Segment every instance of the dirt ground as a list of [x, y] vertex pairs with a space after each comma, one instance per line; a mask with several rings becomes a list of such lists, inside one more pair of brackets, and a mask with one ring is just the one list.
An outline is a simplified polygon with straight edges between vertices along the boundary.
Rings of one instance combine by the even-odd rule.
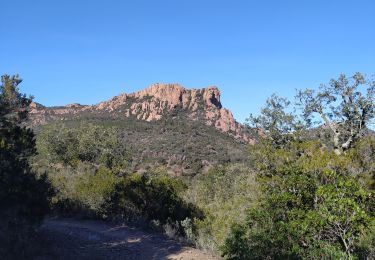
[[109, 224], [101, 221], [66, 219], [51, 219], [45, 221], [41, 228], [41, 233], [45, 240], [47, 251], [41, 256], [35, 258], [39, 260], [46, 259], [128, 259], [132, 260], [141, 259], [154, 259], [187, 260], [212, 260], [218, 258], [194, 248], [182, 245], [175, 241], [169, 239], [162, 234], [152, 233], [122, 225]]

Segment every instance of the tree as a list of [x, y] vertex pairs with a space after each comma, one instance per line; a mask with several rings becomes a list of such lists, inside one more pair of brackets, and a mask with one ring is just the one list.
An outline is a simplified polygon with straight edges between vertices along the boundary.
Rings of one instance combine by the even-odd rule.
[[28, 97], [24, 94], [19, 93], [18, 85], [23, 81], [18, 75], [11, 76], [7, 75], [3, 75], [1, 78], [0, 95], [0, 116], [1, 124], [5, 124], [7, 120], [14, 123], [20, 122], [26, 118], [27, 114], [27, 108], [32, 101], [32, 97]]
[[288, 99], [279, 97], [274, 94], [266, 101], [266, 105], [261, 110], [260, 115], [256, 116], [250, 115], [248, 122], [254, 127], [261, 130], [273, 143], [276, 147], [281, 146], [293, 139], [297, 139], [303, 136], [306, 132], [300, 130], [312, 130], [323, 125], [324, 128], [328, 129], [332, 138], [333, 148], [336, 154], [340, 154], [345, 151], [354, 146], [358, 141], [364, 135], [375, 116], [375, 81], [368, 80], [361, 73], [357, 73], [350, 77], [342, 75], [337, 79], [332, 79], [328, 85], [321, 85], [317, 90], [309, 89], [297, 91], [295, 107], [299, 108], [295, 112], [291, 112], [291, 103]]
[[[297, 103], [302, 109], [303, 124], [299, 122], [298, 116], [288, 111], [290, 102], [274, 95], [270, 98], [258, 117], [250, 116], [250, 122], [264, 130], [266, 137], [250, 149], [250, 159], [257, 172], [257, 179], [262, 189], [263, 193], [257, 206], [249, 210], [245, 223], [234, 226], [222, 249], [224, 256], [230, 259], [273, 259], [278, 258], [307, 259], [340, 259], [358, 257], [365, 258], [375, 254], [372, 248], [375, 240], [374, 227], [374, 195], [368, 176], [372, 176], [373, 164], [373, 148], [371, 138], [366, 139], [366, 145], [359, 141], [374, 117], [374, 103], [375, 83], [365, 79], [363, 75], [359, 73], [348, 79], [343, 74], [336, 80], [331, 80], [329, 87], [323, 85], [317, 90], [308, 90], [300, 91], [297, 96]], [[333, 135], [334, 152], [318, 140], [311, 140], [311, 134], [316, 126], [320, 127], [323, 122]]]
[[368, 125], [375, 116], [375, 82], [367, 79], [359, 72], [348, 78], [344, 75], [340, 75], [338, 79], [332, 79], [328, 85], [321, 85], [318, 90], [307, 89], [299, 92], [297, 96], [300, 105], [303, 109], [303, 115], [306, 121], [310, 125], [314, 125], [314, 123], [320, 123], [320, 121], [313, 122], [317, 114], [332, 134], [335, 153], [340, 154], [354, 145], [364, 133]]
[[[375, 220], [373, 211], [374, 195], [354, 177], [347, 174], [353, 166], [349, 154], [337, 155], [323, 147], [319, 142], [299, 142], [291, 142], [283, 148], [275, 148], [269, 143], [262, 143], [257, 145], [257, 154], [253, 157], [258, 160], [255, 165], [259, 173], [258, 180], [261, 185], [263, 193], [258, 205], [250, 209], [247, 214], [247, 219], [244, 223], [234, 226], [222, 249], [224, 255], [230, 259], [315, 259], [350, 258], [354, 256], [367, 256], [371, 250], [370, 246], [363, 246], [359, 243], [366, 235], [367, 230], [371, 230]], [[367, 236], [375, 239], [375, 233]]]
[[31, 101], [31, 99], [20, 93], [18, 87], [22, 80], [17, 76], [4, 75], [1, 78], [2, 85], [0, 87], [0, 189], [0, 218], [2, 222], [0, 228], [0, 252], [3, 257], [17, 256], [24, 255], [29, 243], [27, 239], [33, 231], [35, 226], [40, 223], [48, 208], [48, 197], [50, 193], [50, 188], [45, 176], [38, 178], [31, 169], [28, 162], [28, 158], [36, 153], [34, 136], [33, 131], [19, 125], [27, 118], [27, 108]]
[[297, 121], [296, 116], [291, 112], [289, 112], [291, 103], [288, 99], [273, 94], [270, 98], [267, 99], [265, 106], [261, 108], [260, 116], [255, 116], [251, 114], [247, 121], [251, 126], [256, 128], [267, 136], [276, 147], [283, 146], [293, 138], [293, 133], [301, 128], [301, 123]]

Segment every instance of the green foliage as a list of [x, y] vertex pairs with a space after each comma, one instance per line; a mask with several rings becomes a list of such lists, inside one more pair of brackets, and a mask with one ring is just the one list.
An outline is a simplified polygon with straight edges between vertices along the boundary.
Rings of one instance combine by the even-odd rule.
[[0, 87], [0, 194], [0, 217], [1, 221], [0, 232], [0, 254], [4, 257], [18, 257], [25, 256], [30, 248], [28, 245], [33, 234], [35, 227], [39, 224], [48, 210], [48, 198], [51, 192], [49, 184], [45, 176], [37, 177], [30, 167], [28, 161], [29, 157], [35, 153], [35, 146], [34, 135], [31, 130], [19, 125], [27, 115], [27, 107], [31, 101], [25, 95], [19, 94], [18, 85], [21, 81], [18, 76], [12, 76], [4, 75], [2, 78], [2, 84]]
[[106, 167], [93, 165], [87, 162], [77, 161], [75, 167], [66, 166], [59, 164], [54, 167], [40, 168], [40, 171], [48, 170], [48, 178], [54, 188], [55, 193], [52, 199], [51, 207], [54, 214], [71, 217], [74, 216], [100, 218], [106, 218], [107, 216], [104, 210], [103, 211], [104, 204], [117, 183], [121, 180], [123, 174], [115, 169], [110, 169]]
[[257, 184], [255, 180], [255, 176], [246, 165], [236, 164], [237, 165], [219, 166], [213, 168], [203, 175], [197, 176], [189, 183], [189, 188], [185, 193], [185, 199], [202, 209], [206, 217], [201, 220], [198, 219], [194, 221], [195, 229], [194, 239], [196, 244], [201, 247], [215, 251], [217, 250], [219, 245], [223, 243], [225, 238], [228, 234], [232, 225], [236, 223], [241, 222], [245, 219], [247, 209], [253, 205], [257, 198], [258, 190]]
[[76, 195], [75, 199], [81, 203], [83, 207], [93, 212], [98, 216], [105, 218], [107, 217], [107, 213], [103, 209], [105, 201], [106, 201], [115, 188], [115, 185], [120, 182], [120, 178], [116, 176], [113, 172], [106, 168], [102, 167], [97, 170], [95, 174], [87, 174], [79, 175], [75, 183]]
[[265, 142], [255, 147], [251, 155], [252, 159], [259, 171], [259, 181], [262, 185], [263, 195], [257, 206], [249, 210], [245, 223], [234, 227], [222, 249], [223, 254], [230, 259], [296, 258], [344, 258], [358, 256], [364, 252], [359, 242], [363, 238], [365, 230], [370, 227], [374, 220], [373, 208], [374, 194], [363, 186], [358, 179], [361, 176], [351, 176], [352, 172], [362, 171], [360, 167], [353, 171], [357, 165], [353, 163], [352, 155], [339, 156], [323, 148], [320, 144], [315, 142], [305, 143], [291, 143], [284, 149], [274, 149], [271, 143]]
[[374, 259], [375, 257], [375, 222], [373, 222], [369, 228], [363, 232], [363, 234], [359, 240], [355, 251], [355, 255], [357, 255], [361, 259]]
[[195, 208], [183, 201], [180, 194], [186, 187], [180, 179], [171, 177], [165, 174], [145, 174], [143, 175], [134, 175], [124, 178], [117, 185], [109, 201], [109, 205], [107, 209], [108, 214], [115, 217], [132, 221], [136, 221], [144, 219], [149, 221], [156, 220], [163, 224], [167, 223], [168, 220], [177, 221], [182, 221], [187, 218], [200, 217], [199, 211]]
[[56, 193], [52, 201], [52, 206], [55, 212], [64, 215], [79, 214], [88, 216], [105, 217], [105, 212], [103, 212], [103, 204], [114, 188], [115, 184], [119, 181], [120, 177], [128, 172], [131, 159], [129, 152], [121, 141], [115, 128], [87, 123], [82, 123], [75, 127], [69, 127], [65, 124], [54, 124], [47, 126], [38, 134], [37, 145], [39, 154], [33, 159], [33, 167], [39, 171], [48, 171], [48, 176], [56, 191]]
[[113, 169], [116, 168], [120, 170], [126, 167], [129, 160], [129, 156], [128, 152], [125, 148], [124, 143], [121, 143], [115, 128], [102, 126], [91, 124], [82, 124], [76, 128], [72, 128], [68, 127], [64, 124], [55, 124], [47, 127], [38, 137], [38, 150], [42, 157], [48, 156], [50, 162], [55, 163], [61, 162], [68, 165], [75, 167], [79, 161], [99, 165]]
[[[313, 89], [299, 90], [296, 96], [295, 105], [296, 109], [292, 113], [290, 106], [291, 102], [285, 98], [281, 98], [274, 94], [266, 102], [266, 106], [261, 109], [260, 115], [256, 116], [250, 115], [248, 120], [252, 126], [256, 127], [272, 141], [275, 147], [280, 147], [291, 140], [306, 139], [312, 132], [316, 132], [317, 128], [322, 128], [324, 135], [319, 137], [321, 141], [329, 140], [329, 146], [333, 147], [335, 153], [339, 154], [353, 147], [367, 132], [375, 117], [375, 82], [368, 79], [362, 73], [355, 73], [351, 78], [341, 74], [338, 79], [332, 79], [328, 85], [323, 84], [317, 89]], [[330, 137], [327, 139], [325, 135]]]
[[[133, 159], [134, 149], [146, 149], [142, 144], [135, 144], [134, 140], [126, 139], [128, 134], [135, 135], [136, 131], [131, 129], [129, 125], [120, 125], [115, 122], [90, 123], [84, 122], [76, 124], [71, 122], [60, 124], [52, 124], [39, 129], [37, 144], [39, 153], [34, 159], [34, 167], [41, 171], [47, 170], [51, 181], [57, 192], [53, 200], [53, 207], [56, 213], [66, 215], [80, 215], [133, 222], [146, 222], [155, 221], [160, 225], [170, 225], [174, 228], [178, 229], [178, 233], [184, 234], [184, 229], [192, 231], [192, 225], [182, 226], [182, 222], [187, 224], [190, 218], [200, 217], [199, 210], [184, 202], [180, 194], [186, 187], [181, 179], [175, 178], [166, 173], [165, 167], [147, 167], [148, 158], [142, 158], [144, 170], [137, 168], [138, 163], [134, 164]], [[136, 169], [138, 173], [131, 174]], [[142, 150], [142, 155], [146, 151]]]
[[375, 159], [374, 161], [375, 155], [375, 136], [369, 136], [358, 141], [355, 148], [350, 150], [348, 154], [351, 158], [352, 164], [356, 165], [356, 172], [353, 172], [353, 175], [360, 175], [361, 178], [364, 184], [370, 188], [370, 189], [375, 190]]
[[[232, 162], [240, 162], [246, 160], [246, 145], [219, 131], [201, 122], [191, 122], [182, 111], [177, 118], [172, 119], [168, 116], [158, 121], [149, 122], [127, 118], [112, 120], [107, 118], [81, 119], [52, 123], [36, 128], [39, 155], [36, 162], [40, 165], [41, 161], [47, 160], [51, 163], [62, 163], [74, 166], [77, 160], [85, 160], [92, 157], [85, 153], [87, 145], [79, 145], [81, 137], [86, 135], [89, 139], [96, 140], [90, 145], [106, 147], [104, 140], [116, 139], [116, 149], [109, 148], [109, 152], [115, 158], [121, 158], [122, 150], [127, 162], [131, 162], [131, 170], [142, 172], [150, 168], [162, 166], [167, 168], [170, 173], [192, 176], [201, 173], [207, 166]], [[98, 128], [99, 134], [92, 135], [88, 129], [93, 127]], [[100, 164], [98, 157], [94, 156], [95, 164]], [[83, 149], [82, 154], [79, 149]]]
[[303, 106], [303, 115], [308, 122], [313, 123], [313, 114], [316, 113], [322, 116], [322, 120], [330, 119], [338, 123], [342, 123], [344, 127], [354, 127], [358, 131], [363, 130], [366, 126], [374, 117], [374, 105], [375, 84], [370, 80], [366, 79], [365, 75], [358, 72], [353, 75], [350, 78], [343, 74], [337, 79], [331, 79], [329, 85], [322, 84], [317, 91], [309, 89], [299, 92], [297, 97]]
[[23, 80], [17, 75], [9, 76], [11, 75], [3, 75], [1, 77], [0, 94], [1, 92], [0, 113], [0, 117], [3, 124], [6, 121], [14, 123], [19, 123], [27, 117], [27, 108], [32, 101], [32, 97], [28, 97], [24, 94], [20, 93], [18, 86]]
[[[246, 155], [246, 145], [206, 125], [199, 120], [192, 122], [184, 109], [177, 108], [157, 122], [147, 122], [121, 116], [122, 114], [103, 111], [93, 113], [67, 114], [65, 118], [49, 114], [51, 120], [62, 119], [63, 123], [57, 122], [36, 128], [38, 155], [33, 158], [33, 167], [40, 172], [48, 171], [48, 177], [57, 191], [52, 204], [56, 212], [79, 214], [108, 219], [150, 224], [154, 227], [165, 229], [167, 233], [183, 235], [198, 246], [214, 251], [220, 248], [225, 257], [232, 259], [270, 259], [299, 258], [318, 259], [373, 258], [375, 245], [375, 223], [374, 174], [375, 138], [370, 136], [363, 138], [364, 134], [372, 132], [365, 128], [373, 117], [373, 83], [365, 82], [357, 73], [351, 86], [350, 81], [343, 77], [331, 82], [331, 88], [322, 88], [317, 92], [301, 92], [299, 96], [305, 110], [299, 115], [291, 111], [289, 100], [273, 96], [269, 99], [260, 116], [251, 118], [251, 123], [262, 130], [258, 144], [250, 147], [248, 161]], [[324, 120], [327, 127], [312, 128], [312, 113], [327, 116]], [[25, 146], [21, 150], [28, 158], [27, 145], [33, 142], [33, 137], [25, 132], [23, 139], [15, 142]], [[350, 140], [350, 146], [337, 152], [337, 143]], [[369, 87], [367, 97], [356, 89], [363, 83]], [[362, 119], [356, 115], [356, 107], [366, 114]], [[1, 141], [0, 146], [9, 149], [9, 141]], [[340, 121], [340, 114], [352, 119]], [[34, 145], [29, 145], [30, 154], [34, 153]], [[326, 115], [319, 112], [331, 110]], [[128, 103], [118, 109], [126, 109]], [[7, 89], [13, 89], [9, 83]], [[301, 122], [298, 116], [306, 120]]]
[[256, 116], [251, 114], [247, 121], [251, 126], [263, 131], [266, 136], [270, 139], [275, 147], [281, 147], [283, 146], [295, 138], [295, 132], [302, 128], [301, 122], [298, 121], [296, 115], [287, 110], [291, 110], [291, 103], [288, 99], [280, 97], [274, 94], [269, 98], [268, 98], [264, 107], [262, 107], [260, 115]]
[[[54, 211], [56, 214], [68, 216], [78, 216], [123, 221], [144, 225], [152, 222], [158, 224], [157, 228], [161, 229], [164, 224], [170, 224], [178, 231], [179, 235], [185, 235], [185, 228], [181, 223], [187, 219], [199, 218], [203, 215], [197, 208], [183, 200], [181, 194], [187, 188], [183, 181], [179, 178], [170, 176], [162, 169], [155, 169], [147, 173], [141, 174], [121, 174], [117, 171], [101, 166], [97, 168], [89, 163], [79, 161], [75, 167], [68, 166], [59, 168], [49, 173], [49, 177], [57, 192], [52, 202]], [[192, 226], [186, 226], [187, 230]]]
[[375, 116], [375, 83], [367, 79], [362, 73], [356, 73], [350, 77], [341, 74], [338, 79], [332, 79], [328, 85], [321, 85], [318, 90], [307, 89], [298, 93], [297, 97], [298, 103], [302, 108], [302, 115], [307, 123], [312, 126], [323, 123], [327, 126], [331, 134], [335, 152], [339, 154], [348, 149], [354, 146], [357, 141], [364, 135], [364, 133], [371, 123]]

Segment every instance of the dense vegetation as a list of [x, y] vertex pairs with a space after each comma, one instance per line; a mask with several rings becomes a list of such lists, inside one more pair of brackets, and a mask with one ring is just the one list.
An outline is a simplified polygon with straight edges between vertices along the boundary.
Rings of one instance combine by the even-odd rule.
[[[91, 146], [107, 146], [112, 152], [94, 156], [112, 156], [116, 158], [122, 158], [119, 153], [125, 153], [130, 167], [134, 171], [143, 172], [156, 167], [164, 167], [172, 175], [195, 175], [205, 171], [213, 165], [229, 163], [242, 162], [246, 159], [246, 145], [221, 132], [210, 126], [206, 126], [204, 122], [187, 120], [182, 111], [177, 119], [166, 116], [163, 120], [148, 122], [125, 117], [120, 120], [92, 118], [59, 122], [54, 122], [34, 129], [38, 134], [38, 148], [41, 158], [48, 153], [48, 161], [53, 163], [60, 162], [71, 165], [80, 161], [102, 163], [98, 158], [84, 158], [91, 155], [82, 153], [91, 153], [98, 152], [99, 147], [95, 147], [91, 152]], [[116, 151], [109, 147], [115, 147]]]
[[257, 199], [259, 191], [255, 173], [247, 164], [230, 164], [225, 166], [217, 166], [213, 168], [206, 174], [195, 177], [189, 184], [189, 188], [185, 193], [185, 199], [201, 208], [205, 215], [205, 219], [195, 220], [196, 233], [190, 238], [197, 246], [217, 252], [220, 245], [224, 243], [225, 238], [229, 235], [231, 226], [244, 220], [246, 216], [246, 211], [254, 205]]
[[20, 93], [18, 87], [22, 80], [17, 76], [11, 76], [5, 75], [1, 77], [0, 96], [0, 217], [1, 221], [0, 232], [0, 255], [5, 258], [24, 257], [30, 254], [34, 244], [30, 242], [35, 233], [35, 229], [42, 219], [48, 210], [48, 198], [50, 194], [50, 188], [45, 176], [37, 177], [30, 167], [28, 162], [28, 158], [35, 154], [35, 144], [33, 132], [29, 129], [19, 126], [27, 116], [27, 109], [31, 99]]
[[136, 151], [124, 141], [125, 130], [112, 122], [102, 124], [84, 123], [68, 127], [64, 124], [51, 125], [44, 128], [39, 134], [37, 144], [39, 154], [33, 158], [33, 167], [39, 171], [49, 173], [49, 178], [55, 189], [56, 193], [52, 200], [51, 206], [55, 214], [72, 216], [76, 215], [121, 221], [145, 225], [158, 229], [168, 228], [176, 236], [186, 234], [182, 224], [185, 219], [199, 219], [203, 217], [203, 213], [190, 203], [183, 200], [182, 194], [188, 188], [181, 178], [168, 174], [167, 168], [161, 164], [157, 167], [144, 167], [141, 171], [138, 167], [139, 162], [135, 163], [134, 155]]
[[223, 252], [231, 259], [250, 259], [277, 258], [340, 259], [355, 256], [362, 257], [367, 256], [374, 247], [375, 238], [374, 234], [366, 233], [374, 230], [374, 193], [368, 186], [368, 175], [374, 172], [368, 172], [367, 168], [374, 166], [360, 164], [358, 154], [365, 149], [373, 149], [375, 138], [362, 141], [356, 149], [339, 156], [326, 148], [319, 142], [292, 142], [281, 148], [275, 148], [268, 142], [264, 142], [253, 148], [257, 149], [251, 153], [254, 164], [257, 168], [258, 178], [262, 188], [262, 194], [256, 206], [247, 212], [246, 221], [234, 227], [223, 248]]
[[[25, 227], [34, 227], [46, 211], [49, 192], [47, 179], [55, 190], [49, 205], [53, 214], [60, 216], [77, 216], [132, 223], [161, 231], [231, 259], [278, 259], [282, 258], [303, 259], [363, 259], [375, 257], [375, 159], [375, 138], [369, 127], [374, 116], [374, 84], [359, 73], [350, 78], [342, 76], [317, 90], [300, 91], [295, 105], [300, 108], [300, 114], [290, 109], [292, 102], [274, 95], [269, 99], [259, 115], [249, 117], [251, 126], [259, 129], [258, 143], [249, 147], [200, 122], [189, 122], [183, 110], [158, 122], [145, 122], [129, 119], [81, 118], [37, 127], [36, 155], [33, 132], [10, 120], [10, 111], [3, 114], [1, 124], [1, 152], [2, 186], [0, 196], [2, 208], [8, 208], [12, 215], [29, 222]], [[6, 107], [6, 92], [4, 88], [0, 105]], [[24, 104], [20, 107], [26, 108], [30, 100], [18, 95]], [[21, 209], [28, 214], [17, 213]], [[26, 109], [16, 110], [22, 114]], [[5, 183], [9, 179], [16, 181]]]
[[[374, 178], [374, 146], [375, 140], [373, 136], [366, 136], [366, 128], [374, 117], [375, 107], [374, 97], [375, 83], [365, 79], [363, 75], [358, 73], [350, 78], [341, 75], [338, 80], [331, 80], [329, 87], [322, 85], [318, 91], [311, 90], [299, 91], [298, 102], [302, 107], [302, 115], [294, 114], [286, 109], [291, 104], [288, 100], [274, 96], [267, 101], [267, 105], [257, 117], [251, 116], [250, 121], [265, 131], [266, 138], [251, 149], [250, 159], [256, 171], [262, 193], [256, 206], [249, 209], [245, 222], [235, 225], [222, 248], [223, 254], [230, 259], [296, 258], [319, 259], [373, 258], [375, 245]], [[310, 128], [315, 120], [314, 113], [318, 114], [328, 130], [328, 138], [317, 139], [312, 137]], [[365, 87], [365, 93], [360, 92]]]

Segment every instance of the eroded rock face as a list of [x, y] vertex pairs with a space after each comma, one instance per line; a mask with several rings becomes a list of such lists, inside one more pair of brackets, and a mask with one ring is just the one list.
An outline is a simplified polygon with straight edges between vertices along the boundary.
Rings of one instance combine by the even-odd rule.
[[213, 126], [219, 130], [232, 136], [250, 143], [254, 141], [244, 133], [242, 125], [236, 122], [231, 112], [223, 107], [220, 101], [220, 92], [218, 88], [214, 86], [200, 89], [186, 89], [182, 86], [178, 84], [161, 84], [157, 83], [141, 91], [129, 94], [123, 93], [107, 101], [101, 102], [95, 105], [88, 106], [77, 104], [72, 104], [61, 107], [44, 107], [38, 104], [33, 104], [30, 111], [31, 120], [35, 124], [43, 124], [52, 120], [62, 120], [82, 115], [93, 114], [104, 114], [110, 117], [114, 117], [118, 118], [125, 117], [134, 117], [140, 120], [144, 120], [148, 121], [159, 120], [165, 116], [182, 111], [187, 112], [188, 117], [192, 120], [204, 120], [207, 125]]
[[221, 109], [222, 107], [220, 100], [220, 92], [218, 88], [213, 86], [211, 87], [205, 88], [203, 92], [203, 98], [205, 102], [205, 103], [208, 107], [212, 107]]

